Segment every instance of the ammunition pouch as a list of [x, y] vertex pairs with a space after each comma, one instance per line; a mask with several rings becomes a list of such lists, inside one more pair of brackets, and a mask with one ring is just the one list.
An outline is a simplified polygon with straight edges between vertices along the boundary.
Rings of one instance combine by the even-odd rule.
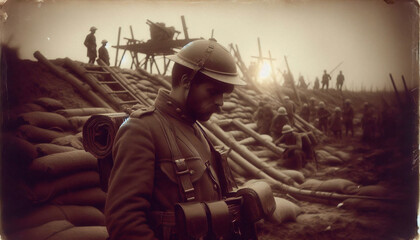
[[265, 182], [260, 181], [252, 184], [245, 188], [243, 188], [237, 191], [236, 196], [243, 198], [243, 204], [241, 210], [241, 214], [243, 219], [249, 222], [255, 222], [259, 220], [270, 216], [274, 213], [276, 206], [275, 200], [271, 189], [269, 185]]
[[207, 216], [206, 207], [204, 203], [179, 203], [175, 205], [175, 217], [176, 227], [179, 239], [201, 238], [207, 235], [208, 231], [208, 220]]

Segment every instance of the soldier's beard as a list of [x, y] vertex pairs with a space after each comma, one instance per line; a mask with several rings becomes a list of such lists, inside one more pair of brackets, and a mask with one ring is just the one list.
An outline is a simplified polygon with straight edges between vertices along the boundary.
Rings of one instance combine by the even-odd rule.
[[189, 115], [194, 119], [198, 121], [205, 121], [209, 120], [212, 114], [215, 113], [221, 113], [222, 110], [220, 106], [214, 105], [207, 105], [201, 104], [203, 103], [199, 101], [195, 101], [189, 94], [187, 98], [186, 105], [186, 110]]

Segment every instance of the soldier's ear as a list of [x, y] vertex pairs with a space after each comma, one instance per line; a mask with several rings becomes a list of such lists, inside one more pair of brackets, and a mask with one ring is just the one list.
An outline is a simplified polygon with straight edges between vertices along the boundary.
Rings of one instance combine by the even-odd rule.
[[189, 89], [191, 85], [191, 80], [188, 74], [183, 74], [181, 78], [181, 86], [186, 89]]

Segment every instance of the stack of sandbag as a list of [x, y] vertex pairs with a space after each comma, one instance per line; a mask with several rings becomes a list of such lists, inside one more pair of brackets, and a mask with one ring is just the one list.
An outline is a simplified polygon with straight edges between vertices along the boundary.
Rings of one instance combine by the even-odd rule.
[[301, 207], [300, 207], [294, 203], [283, 198], [275, 197], [276, 207], [276, 208], [273, 214], [268, 220], [277, 223], [282, 223], [288, 221], [296, 221], [297, 216], [301, 213], [302, 213], [302, 211]]
[[[76, 110], [66, 111], [58, 101], [53, 99], [43, 98], [30, 104], [43, 104], [44, 111], [40, 108], [36, 108], [36, 111], [16, 112], [14, 124], [15, 128], [3, 136], [4, 148], [2, 155], [6, 174], [2, 175], [3, 190], [2, 194], [4, 206], [3, 223], [3, 229], [6, 237], [11, 240], [18, 239], [74, 239], [105, 240], [108, 236], [104, 223], [103, 209], [106, 195], [100, 188], [97, 167], [97, 160], [94, 156], [83, 149], [82, 138], [82, 133], [75, 130], [64, 115], [71, 118]], [[90, 114], [83, 110], [80, 114]], [[62, 114], [48, 111], [58, 111]]]

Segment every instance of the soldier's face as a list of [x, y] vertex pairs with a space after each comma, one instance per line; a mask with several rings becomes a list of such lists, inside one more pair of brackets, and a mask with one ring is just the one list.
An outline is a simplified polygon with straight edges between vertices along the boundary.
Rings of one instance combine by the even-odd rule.
[[197, 84], [192, 84], [186, 106], [196, 120], [201, 121], [206, 121], [210, 118], [213, 113], [220, 112], [223, 105], [224, 95], [232, 92], [234, 88], [234, 85], [227, 84], [212, 80], [207, 80]]

